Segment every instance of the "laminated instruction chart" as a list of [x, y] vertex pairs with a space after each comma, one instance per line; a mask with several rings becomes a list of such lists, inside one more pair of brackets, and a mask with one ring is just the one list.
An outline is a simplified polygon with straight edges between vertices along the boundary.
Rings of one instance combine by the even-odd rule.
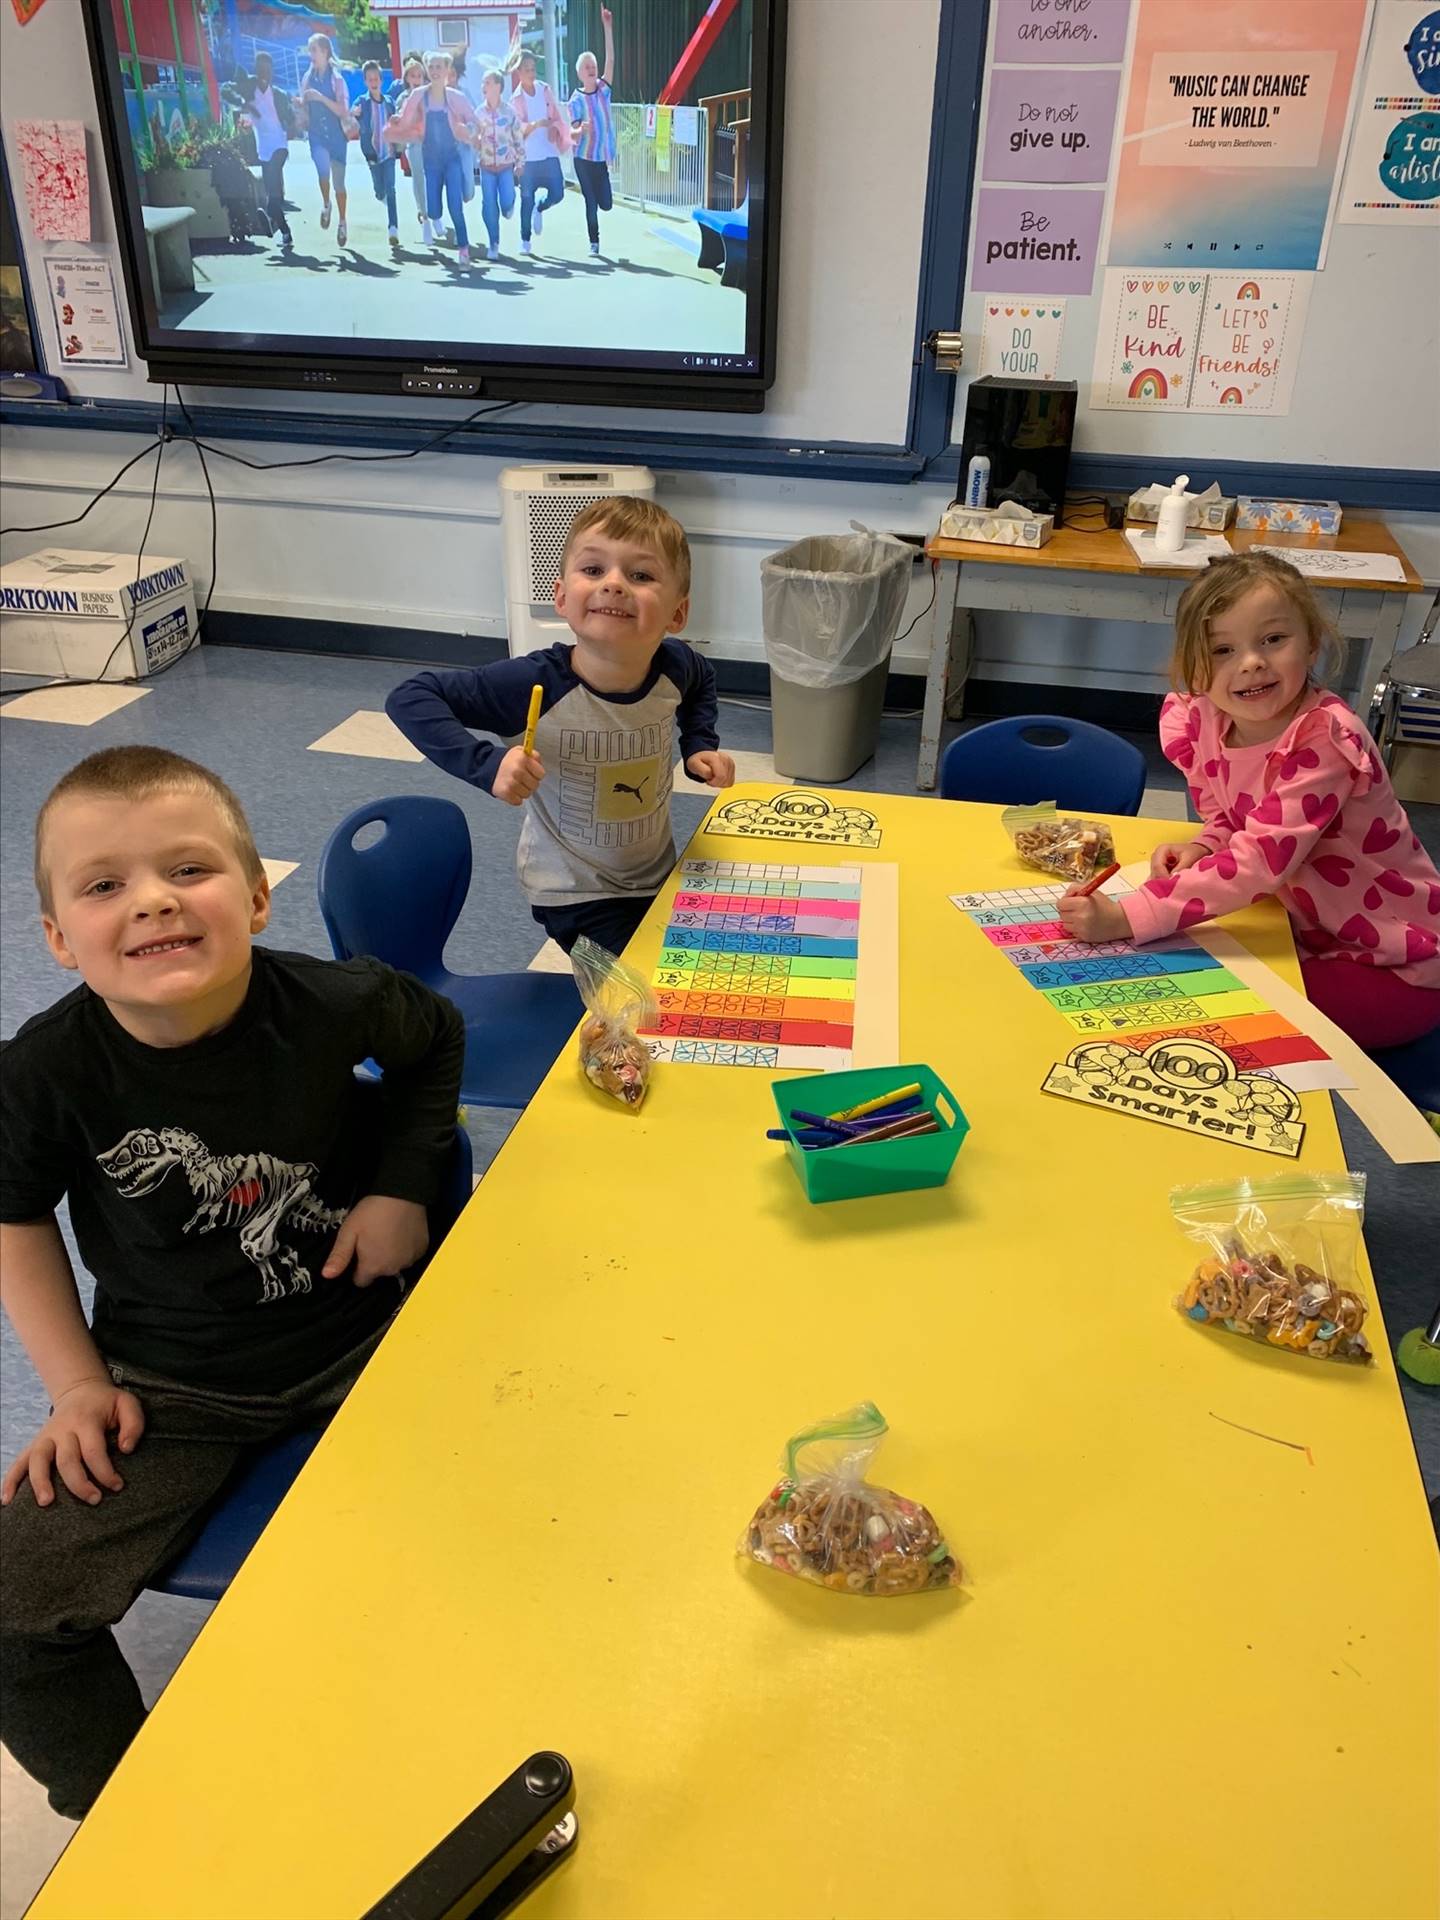
[[652, 983], [659, 1012], [652, 1054], [680, 1063], [830, 1071], [850, 1066], [854, 1041], [863, 870], [858, 866], [821, 866], [690, 860], [684, 861]]
[[[1137, 1052], [1180, 1031], [1229, 1055], [1237, 1073], [1270, 1073], [1299, 1091], [1336, 1083], [1334, 1069], [1324, 1048], [1279, 1014], [1220, 961], [1185, 933], [1139, 947], [1127, 941], [1088, 944], [1071, 940], [1053, 912], [1064, 886], [1040, 886], [950, 896], [1079, 1036], [1122, 1040]], [[1134, 890], [1118, 877], [1104, 885], [1106, 895], [1117, 897]]]

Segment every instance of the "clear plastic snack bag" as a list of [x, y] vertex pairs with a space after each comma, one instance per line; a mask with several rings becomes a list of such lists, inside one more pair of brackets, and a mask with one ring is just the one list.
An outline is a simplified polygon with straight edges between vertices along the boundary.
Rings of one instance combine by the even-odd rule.
[[637, 1029], [654, 1024], [659, 1014], [650, 989], [639, 974], [583, 935], [576, 943], [571, 955], [575, 981], [587, 1012], [579, 1031], [579, 1058], [586, 1077], [595, 1087], [635, 1109], [645, 1098], [653, 1063], [649, 1045]]
[[1362, 1329], [1369, 1310], [1358, 1276], [1365, 1188], [1364, 1174], [1294, 1174], [1172, 1190], [1171, 1209], [1182, 1229], [1206, 1250], [1175, 1306], [1190, 1319], [1311, 1357], [1365, 1363], [1373, 1358]]
[[866, 1480], [865, 1474], [889, 1427], [873, 1403], [866, 1402], [794, 1435], [787, 1445], [782, 1478], [758, 1508], [736, 1550], [741, 1556], [845, 1594], [894, 1596], [961, 1584], [961, 1570], [928, 1509]]
[[1108, 825], [1059, 814], [1053, 801], [1030, 806], [1006, 808], [1000, 818], [1020, 857], [1026, 864], [1079, 883], [1089, 879], [1098, 871], [1115, 863], [1114, 841]]

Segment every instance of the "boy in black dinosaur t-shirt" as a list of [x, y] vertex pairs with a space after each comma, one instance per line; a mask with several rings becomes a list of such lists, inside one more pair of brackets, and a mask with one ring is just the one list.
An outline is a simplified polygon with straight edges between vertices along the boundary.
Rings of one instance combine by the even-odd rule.
[[[459, 1012], [416, 980], [366, 958], [342, 963], [251, 947], [269, 917], [269, 887], [242, 810], [226, 785], [202, 767], [157, 748], [115, 747], [85, 760], [56, 785], [36, 823], [36, 870], [45, 934], [54, 957], [86, 983], [19, 1030], [0, 1057], [0, 1286], [7, 1312], [52, 1401], [51, 1415], [0, 1482], [0, 1729], [15, 1759], [45, 1785], [57, 1812], [83, 1817], [144, 1718], [140, 1693], [109, 1629], [187, 1538], [248, 1447], [330, 1414], [359, 1375], [399, 1301], [400, 1275], [427, 1250], [426, 1205], [435, 1199], [453, 1136], [463, 1053]], [[96, 1281], [93, 1322], [87, 1327], [54, 1208], [67, 1195], [80, 1256]], [[360, 1089], [353, 1068], [369, 1056], [385, 1069], [382, 1091]]]

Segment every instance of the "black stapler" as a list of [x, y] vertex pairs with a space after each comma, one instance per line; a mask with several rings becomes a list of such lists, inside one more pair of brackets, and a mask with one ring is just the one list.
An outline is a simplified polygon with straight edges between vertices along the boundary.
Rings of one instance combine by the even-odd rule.
[[569, 1855], [577, 1838], [574, 1777], [568, 1761], [558, 1753], [542, 1750], [530, 1756], [366, 1913], [363, 1920], [500, 1920]]

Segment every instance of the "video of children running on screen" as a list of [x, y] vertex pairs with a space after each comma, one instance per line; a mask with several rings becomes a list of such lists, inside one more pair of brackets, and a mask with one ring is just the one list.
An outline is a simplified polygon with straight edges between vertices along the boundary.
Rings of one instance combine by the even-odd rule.
[[750, 294], [749, 187], [751, 160], [751, 0], [533, 0], [391, 0], [374, 12], [356, 0], [335, 7], [249, 0], [177, 8], [167, 0], [111, 0], [119, 69], [111, 110], [124, 115], [141, 190], [161, 329], [224, 335], [338, 338], [356, 343], [447, 343], [708, 356], [697, 363], [746, 372], [746, 301]]

